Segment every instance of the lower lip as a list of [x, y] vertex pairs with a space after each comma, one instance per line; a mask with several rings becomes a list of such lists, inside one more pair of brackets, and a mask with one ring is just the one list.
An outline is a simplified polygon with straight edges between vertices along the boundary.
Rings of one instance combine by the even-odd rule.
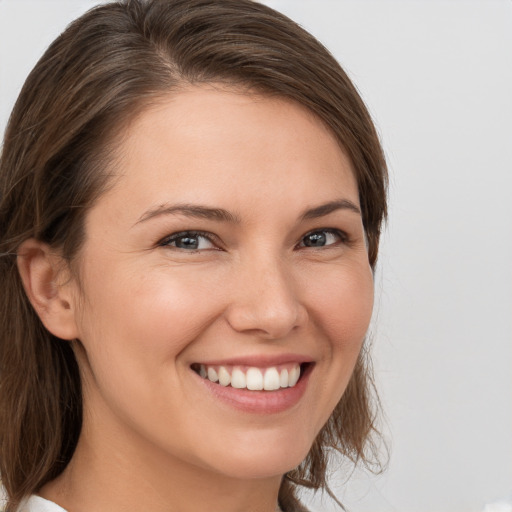
[[214, 383], [195, 374], [202, 382], [205, 387], [217, 398], [227, 404], [241, 411], [256, 414], [275, 414], [286, 411], [298, 403], [305, 392], [312, 369], [313, 365], [309, 365], [295, 386], [273, 391], [253, 391], [245, 389], [239, 389]]

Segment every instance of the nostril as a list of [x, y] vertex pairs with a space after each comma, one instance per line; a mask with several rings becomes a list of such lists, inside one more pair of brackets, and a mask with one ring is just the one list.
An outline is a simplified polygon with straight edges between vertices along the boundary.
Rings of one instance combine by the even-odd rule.
[[286, 281], [284, 277], [271, 270], [267, 272], [255, 272], [251, 278], [257, 282], [253, 285], [245, 283], [240, 287], [239, 292], [225, 311], [225, 318], [230, 326], [236, 331], [259, 337], [263, 339], [280, 339], [306, 324], [308, 316], [307, 310], [297, 297], [292, 286]]

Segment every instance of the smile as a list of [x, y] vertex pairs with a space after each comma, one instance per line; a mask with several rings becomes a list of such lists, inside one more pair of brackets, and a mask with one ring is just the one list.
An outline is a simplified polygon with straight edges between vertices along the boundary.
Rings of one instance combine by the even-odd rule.
[[197, 380], [201, 385], [199, 389], [205, 390], [217, 401], [242, 412], [261, 415], [282, 413], [297, 405], [306, 391], [310, 378], [315, 366], [315, 361], [308, 357], [286, 354], [278, 356], [236, 357], [230, 360], [222, 360], [198, 362], [194, 363], [190, 367]]
[[291, 388], [295, 386], [299, 380], [301, 373], [301, 365], [298, 363], [288, 363], [290, 364], [280, 365], [263, 368], [251, 366], [237, 366], [196, 364], [192, 365], [192, 369], [203, 378], [226, 387], [230, 386], [237, 389], [245, 389], [253, 391], [274, 391], [285, 388]]

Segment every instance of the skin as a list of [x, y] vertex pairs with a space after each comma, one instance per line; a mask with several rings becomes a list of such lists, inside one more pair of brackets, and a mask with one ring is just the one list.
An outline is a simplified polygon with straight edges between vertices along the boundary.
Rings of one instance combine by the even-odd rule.
[[[41, 495], [74, 512], [151, 510], [155, 512], [211, 510], [221, 512], [273, 512], [282, 475], [304, 460], [316, 436], [344, 392], [368, 328], [373, 304], [373, 283], [359, 207], [358, 188], [350, 162], [326, 127], [303, 107], [289, 101], [205, 86], [186, 89], [142, 113], [129, 127], [121, 140], [116, 185], [101, 197], [86, 217], [86, 239], [78, 260], [78, 276], [64, 271], [46, 246], [30, 240], [19, 267], [29, 296], [49, 330], [74, 342], [84, 387], [84, 425], [76, 452], [63, 474], [41, 490]], [[298, 354], [315, 362], [303, 395], [294, 406], [275, 414], [248, 413], [226, 404], [207, 391], [191, 367], [192, 363], [233, 357], [274, 356], [285, 353]], [[226, 209], [238, 222], [171, 213], [153, 214], [156, 208], [181, 203]], [[196, 230], [212, 234], [212, 240], [200, 238], [199, 250], [182, 249], [166, 240], [173, 233]], [[353, 204], [313, 218], [302, 218], [303, 211], [340, 200]], [[316, 248], [305, 245], [311, 231], [325, 235], [325, 245]]]

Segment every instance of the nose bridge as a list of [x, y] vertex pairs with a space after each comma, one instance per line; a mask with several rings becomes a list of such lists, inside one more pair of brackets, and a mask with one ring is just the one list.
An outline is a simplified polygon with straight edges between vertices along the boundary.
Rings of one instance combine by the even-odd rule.
[[283, 337], [303, 322], [305, 317], [305, 311], [298, 295], [293, 273], [285, 259], [271, 250], [261, 250], [246, 259], [241, 259], [237, 270], [232, 299], [228, 314], [228, 321], [235, 330], [247, 332], [251, 331], [267, 338], [278, 338]]

